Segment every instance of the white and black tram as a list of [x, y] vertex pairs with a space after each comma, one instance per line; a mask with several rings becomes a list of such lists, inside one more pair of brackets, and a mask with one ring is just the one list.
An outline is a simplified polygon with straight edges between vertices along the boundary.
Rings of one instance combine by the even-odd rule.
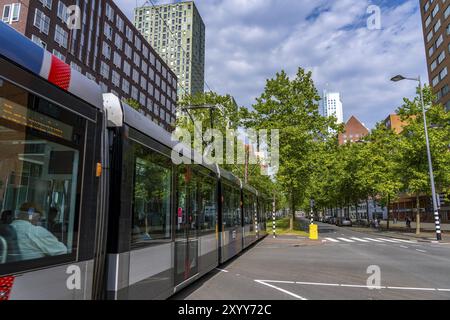
[[175, 144], [170, 134], [111, 94], [102, 94], [100, 87], [5, 24], [0, 23], [0, 299], [165, 299], [239, 253], [266, 235], [266, 217], [270, 210], [269, 201], [256, 190], [216, 165], [196, 164], [191, 160], [192, 154], [185, 155], [185, 164], [176, 165], [170, 158]]

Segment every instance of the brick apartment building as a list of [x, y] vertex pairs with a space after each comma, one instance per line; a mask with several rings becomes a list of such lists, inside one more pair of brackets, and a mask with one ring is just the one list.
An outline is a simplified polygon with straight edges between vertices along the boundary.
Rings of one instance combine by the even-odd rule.
[[[2, 21], [6, 23], [52, 53], [78, 71], [100, 84], [104, 92], [111, 92], [123, 99], [134, 99], [141, 105], [143, 114], [170, 132], [175, 121], [177, 92], [177, 77], [112, 0], [0, 0], [0, 11], [2, 15]], [[68, 26], [67, 21], [74, 13], [67, 8], [76, 4], [80, 9], [80, 28], [71, 30]]]
[[349, 119], [345, 125], [345, 129], [343, 133], [339, 134], [338, 138], [339, 142], [339, 145], [343, 145], [347, 143], [354, 143], [359, 141], [363, 138], [369, 134], [369, 130], [364, 126], [364, 124], [359, 121], [355, 116], [351, 116], [351, 118]]
[[450, 111], [450, 95], [449, 91], [450, 77], [448, 74], [450, 67], [450, 2], [445, 0], [420, 0], [421, 13], [428, 71], [429, 78], [429, 82], [433, 89], [434, 94], [436, 94], [439, 102], [443, 104]]
[[394, 131], [396, 134], [400, 134], [403, 130], [404, 126], [408, 125], [407, 124], [406, 122], [402, 121], [399, 115], [395, 114], [390, 114], [384, 121], [385, 126], [389, 129]]

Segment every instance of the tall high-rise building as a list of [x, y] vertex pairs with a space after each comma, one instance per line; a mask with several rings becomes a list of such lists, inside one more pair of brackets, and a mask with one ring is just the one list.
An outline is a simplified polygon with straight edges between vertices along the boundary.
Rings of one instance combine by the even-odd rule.
[[326, 117], [330, 117], [333, 116], [337, 118], [337, 123], [340, 124], [344, 122], [343, 110], [343, 106], [339, 92], [328, 92], [325, 90], [323, 91], [322, 108], [322, 115]]
[[192, 94], [204, 91], [205, 47], [205, 25], [193, 1], [170, 4], [164, 4], [160, 5], [139, 7], [135, 9], [134, 19], [134, 23], [136, 27], [176, 74], [178, 78], [178, 95]]
[[[98, 83], [104, 91], [113, 93], [122, 99], [131, 99], [139, 102], [143, 114], [168, 131], [172, 131], [176, 116], [177, 86], [177, 79], [174, 73], [149, 44], [131, 22], [112, 0], [86, 0], [80, 1], [64, 0], [0, 0], [0, 12], [2, 12], [2, 21], [23, 34], [84, 75]], [[71, 18], [74, 13], [70, 9], [76, 3], [80, 11], [79, 26], [75, 27], [67, 22], [73, 22]]]
[[449, 88], [450, 78], [448, 74], [450, 67], [450, 2], [446, 1], [430, 0], [421, 0], [420, 2], [424, 37], [429, 78], [429, 82], [438, 100], [437, 102], [442, 103], [450, 111], [450, 99]]

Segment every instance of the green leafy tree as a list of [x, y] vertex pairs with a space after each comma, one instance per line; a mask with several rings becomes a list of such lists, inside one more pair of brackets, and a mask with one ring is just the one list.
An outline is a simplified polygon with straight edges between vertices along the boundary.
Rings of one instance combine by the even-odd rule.
[[290, 79], [284, 71], [276, 74], [275, 78], [267, 80], [264, 91], [253, 106], [255, 111], [241, 110], [242, 122], [246, 128], [274, 130], [278, 129], [280, 133], [280, 161], [279, 170], [276, 176], [277, 181], [288, 199], [291, 217], [290, 222], [290, 229], [293, 229], [296, 209], [305, 202], [308, 195], [306, 191], [310, 181], [316, 147], [317, 143], [326, 139], [329, 134], [328, 128], [338, 129], [332, 121], [319, 115], [318, 110], [318, 104], [320, 97], [313, 83], [311, 72], [306, 72], [300, 67], [294, 79]]
[[[399, 146], [401, 154], [401, 179], [404, 190], [410, 194], [415, 195], [416, 199], [416, 233], [420, 234], [420, 195], [425, 194], [431, 197], [431, 189], [428, 164], [423, 116], [420, 101], [420, 94], [412, 100], [404, 99], [404, 104], [397, 110], [402, 119], [408, 122], [402, 133]], [[429, 106], [426, 114], [429, 128], [429, 137], [434, 173], [436, 187], [438, 192], [449, 194], [450, 178], [450, 154], [449, 150], [450, 142], [450, 113], [441, 105], [432, 104], [435, 100], [430, 87], [424, 87], [424, 105]]]

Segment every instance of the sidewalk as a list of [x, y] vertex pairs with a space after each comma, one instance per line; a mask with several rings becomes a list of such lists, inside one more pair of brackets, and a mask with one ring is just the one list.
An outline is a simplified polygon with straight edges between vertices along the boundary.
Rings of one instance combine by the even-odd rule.
[[[389, 223], [389, 228], [393, 230], [404, 231], [402, 230], [406, 231], [406, 222], [404, 221], [398, 221], [395, 225], [392, 219]], [[421, 230], [425, 232], [435, 232], [435, 224], [433, 223], [425, 223], [421, 222]], [[448, 223], [441, 224], [441, 230], [444, 231], [449, 231], [450, 233], [450, 224]], [[415, 232], [416, 227], [416, 223], [415, 222], [411, 222], [411, 229]], [[384, 229], [388, 228], [387, 227], [387, 221], [381, 221], [381, 224]]]

